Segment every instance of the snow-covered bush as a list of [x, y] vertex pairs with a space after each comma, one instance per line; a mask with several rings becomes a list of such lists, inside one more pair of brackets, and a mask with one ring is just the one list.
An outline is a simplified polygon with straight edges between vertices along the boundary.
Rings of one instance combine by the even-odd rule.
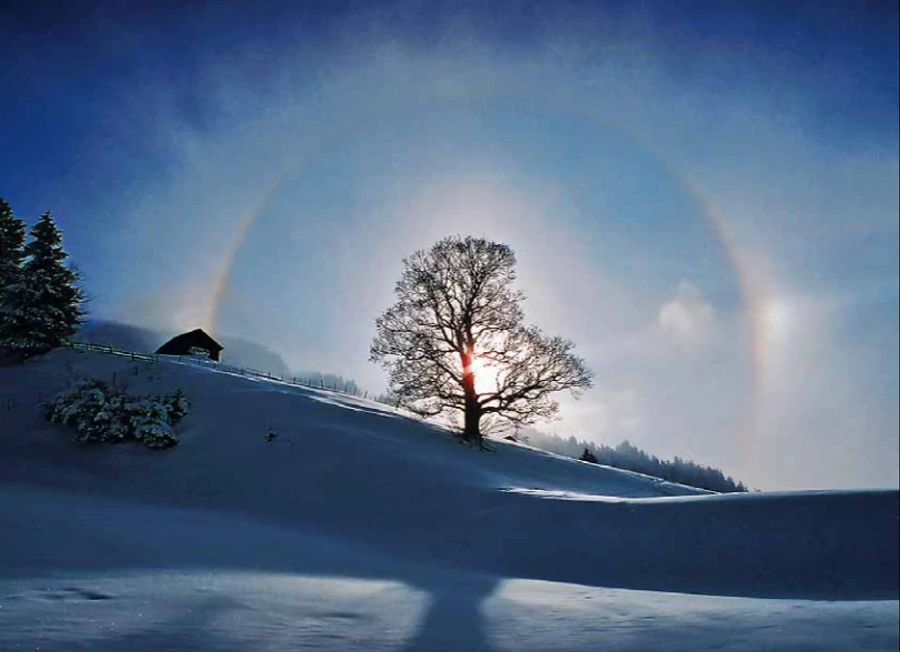
[[175, 424], [188, 414], [190, 407], [190, 403], [182, 390], [179, 387], [174, 394], [160, 397], [163, 402], [166, 406], [169, 418], [171, 424]]
[[136, 432], [136, 438], [140, 439], [148, 448], [157, 449], [168, 448], [178, 445], [178, 440], [171, 426], [164, 423], [159, 422], [141, 425]]
[[170, 395], [148, 396], [134, 396], [121, 389], [96, 379], [89, 379], [60, 394], [53, 400], [44, 405], [48, 421], [74, 427], [77, 432], [77, 441], [112, 443], [128, 440], [141, 441], [147, 447], [156, 449], [177, 446], [178, 440], [172, 427], [188, 413], [190, 406], [188, 399], [180, 389]]
[[45, 404], [46, 416], [49, 421], [75, 427], [78, 434], [76, 438], [80, 441], [117, 442], [125, 439], [128, 425], [120, 417], [124, 409], [121, 393], [113, 390], [103, 381], [95, 380], [87, 380], [68, 391], [61, 393], [52, 401]]

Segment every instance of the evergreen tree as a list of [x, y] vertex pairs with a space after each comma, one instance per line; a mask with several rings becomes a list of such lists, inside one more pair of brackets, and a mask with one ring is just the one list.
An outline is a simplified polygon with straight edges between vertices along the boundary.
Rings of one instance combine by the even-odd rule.
[[[4, 325], [9, 318], [8, 306], [9, 302], [7, 295], [19, 281], [21, 277], [24, 254], [25, 225], [23, 221], [16, 218], [9, 203], [0, 197], [0, 334], [4, 329]], [[0, 360], [4, 357], [0, 349]]]
[[19, 280], [24, 254], [25, 225], [23, 221], [15, 217], [9, 203], [0, 197], [0, 319], [2, 319], [2, 307], [5, 303], [3, 297], [6, 288]]
[[585, 447], [582, 454], [579, 459], [583, 461], [596, 464], [598, 461], [597, 457], [594, 454], [589, 448]]
[[8, 288], [5, 294], [4, 306], [5, 316], [0, 326], [0, 346], [4, 347], [25, 356], [46, 352], [60, 345], [67, 339], [76, 333], [82, 321], [84, 294], [77, 285], [80, 276], [65, 264], [67, 255], [62, 246], [62, 235], [49, 213], [45, 213], [31, 231], [32, 240], [24, 247], [25, 260], [19, 281]]

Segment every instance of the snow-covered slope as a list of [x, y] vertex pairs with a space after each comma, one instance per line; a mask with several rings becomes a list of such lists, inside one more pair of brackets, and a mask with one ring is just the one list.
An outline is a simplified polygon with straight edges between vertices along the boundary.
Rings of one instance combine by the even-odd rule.
[[[152, 364], [96, 353], [58, 351], [20, 367], [0, 367], [0, 478], [4, 498], [0, 521], [0, 647], [75, 649], [291, 649], [420, 649], [485, 650], [652, 649], [656, 644], [672, 649], [795, 649], [824, 641], [835, 649], [897, 647], [898, 495], [896, 491], [712, 495], [640, 475], [573, 461], [506, 442], [492, 443], [493, 452], [473, 451], [437, 427], [399, 415], [379, 404], [169, 361]], [[184, 389], [194, 406], [179, 428], [181, 445], [161, 453], [138, 446], [86, 447], [72, 443], [70, 432], [45, 423], [38, 405], [77, 377], [112, 379], [138, 393]], [[732, 639], [721, 618], [728, 618], [744, 634]]]

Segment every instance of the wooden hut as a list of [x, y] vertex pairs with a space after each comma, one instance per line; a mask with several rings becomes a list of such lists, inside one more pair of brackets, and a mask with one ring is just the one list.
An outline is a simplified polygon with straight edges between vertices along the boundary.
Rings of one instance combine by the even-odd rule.
[[197, 355], [207, 357], [218, 362], [223, 347], [204, 331], [200, 328], [175, 336], [157, 349], [156, 353], [170, 355]]

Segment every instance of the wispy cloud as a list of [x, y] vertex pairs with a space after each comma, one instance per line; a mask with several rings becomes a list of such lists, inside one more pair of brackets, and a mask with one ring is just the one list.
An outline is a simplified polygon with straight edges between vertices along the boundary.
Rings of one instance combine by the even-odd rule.
[[688, 350], [694, 350], [702, 345], [710, 336], [714, 323], [715, 311], [711, 304], [706, 301], [696, 287], [687, 281], [681, 281], [678, 285], [674, 296], [663, 304], [660, 308], [657, 319], [659, 324], [663, 331], [676, 345]]

